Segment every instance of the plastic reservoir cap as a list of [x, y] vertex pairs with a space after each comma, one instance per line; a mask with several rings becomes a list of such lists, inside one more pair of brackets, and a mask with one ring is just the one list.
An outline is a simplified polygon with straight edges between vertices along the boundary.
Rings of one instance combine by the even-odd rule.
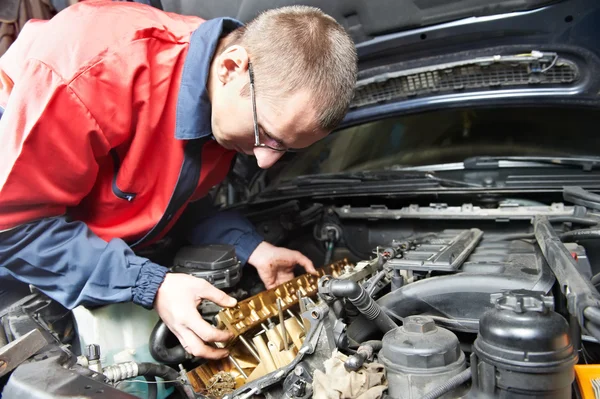
[[460, 344], [456, 336], [448, 330], [436, 326], [434, 319], [424, 316], [410, 316], [405, 318], [403, 326], [390, 331], [383, 337], [381, 354], [393, 364], [402, 367], [418, 369], [429, 369], [448, 366], [461, 358]]
[[579, 390], [583, 399], [596, 399], [592, 385], [592, 380], [598, 379], [600, 383], [600, 364], [590, 364], [588, 365], [575, 365], [574, 367]]

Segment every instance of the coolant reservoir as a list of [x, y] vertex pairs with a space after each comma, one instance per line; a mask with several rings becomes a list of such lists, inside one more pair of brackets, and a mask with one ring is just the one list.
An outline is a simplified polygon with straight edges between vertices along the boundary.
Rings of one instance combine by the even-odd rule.
[[[147, 310], [130, 302], [109, 305], [94, 309], [90, 309], [80, 306], [73, 310], [80, 347], [80, 353], [85, 353], [86, 345], [95, 344], [100, 345], [101, 354], [100, 359], [103, 367], [123, 362], [156, 362], [152, 357], [149, 351], [149, 338], [152, 330], [159, 319], [157, 313], [153, 310]], [[143, 398], [147, 396], [147, 385], [142, 378], [138, 378], [136, 382], [126, 381], [118, 385], [119, 389]], [[164, 398], [171, 392], [172, 388], [165, 390], [162, 384], [158, 384], [158, 398]]]
[[[465, 356], [460, 347], [459, 341], [455, 334], [448, 330], [437, 326], [433, 319], [423, 316], [410, 316], [405, 319], [403, 326], [390, 331], [383, 336], [382, 348], [379, 354], [379, 361], [383, 363], [386, 368], [389, 383], [388, 394], [391, 399], [417, 399], [461, 372], [465, 369]], [[459, 396], [454, 392], [454, 397]]]

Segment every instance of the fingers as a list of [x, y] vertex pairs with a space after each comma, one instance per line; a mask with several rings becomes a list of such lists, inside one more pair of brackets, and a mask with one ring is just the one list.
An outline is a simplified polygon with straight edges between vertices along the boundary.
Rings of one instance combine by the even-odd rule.
[[295, 252], [297, 253], [296, 262], [304, 268], [308, 273], [313, 274], [317, 274], [317, 272], [314, 266], [312, 261], [305, 256], [299, 252]]
[[218, 305], [225, 307], [231, 307], [236, 306], [237, 302], [235, 298], [231, 297], [224, 292], [216, 288], [205, 280], [198, 279], [198, 289], [196, 295], [201, 299], [207, 299], [213, 302]]
[[174, 332], [186, 351], [195, 356], [207, 359], [220, 359], [228, 356], [228, 351], [225, 349], [215, 348], [206, 344], [190, 329], [184, 327]]
[[200, 338], [205, 342], [223, 342], [227, 341], [234, 336], [228, 331], [224, 330], [220, 330], [209, 324], [205, 320], [198, 316], [199, 317], [190, 317], [185, 326], [190, 329], [196, 336]]

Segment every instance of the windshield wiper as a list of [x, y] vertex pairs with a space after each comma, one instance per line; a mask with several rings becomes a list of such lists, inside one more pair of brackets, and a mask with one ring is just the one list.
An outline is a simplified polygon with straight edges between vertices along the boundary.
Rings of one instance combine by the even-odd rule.
[[300, 176], [282, 183], [275, 189], [280, 190], [310, 186], [335, 185], [341, 185], [343, 186], [364, 183], [408, 183], [417, 185], [422, 184], [434, 184], [438, 187], [481, 187], [481, 184], [467, 182], [460, 180], [449, 179], [440, 177], [430, 172], [406, 171], [364, 171], [360, 172], [354, 172], [313, 175]]
[[600, 157], [590, 156], [562, 157], [530, 156], [480, 156], [468, 158], [463, 161], [463, 165], [464, 169], [484, 169], [506, 167], [535, 167], [544, 165], [569, 166], [579, 167], [585, 171], [589, 171], [600, 167]]

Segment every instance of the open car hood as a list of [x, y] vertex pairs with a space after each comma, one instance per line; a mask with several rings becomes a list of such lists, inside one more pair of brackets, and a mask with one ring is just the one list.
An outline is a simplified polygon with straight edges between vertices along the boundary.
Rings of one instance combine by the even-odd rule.
[[409, 113], [446, 107], [466, 107], [476, 105], [572, 105], [597, 107], [600, 82], [597, 72], [600, 68], [600, 30], [596, 23], [600, 17], [600, 3], [594, 0], [462, 0], [449, 2], [439, 1], [405, 0], [392, 2], [381, 0], [294, 1], [284, 0], [224, 1], [212, 4], [187, 0], [162, 0], [165, 10], [208, 17], [229, 16], [248, 21], [265, 9], [294, 4], [317, 6], [338, 20], [355, 40], [359, 57], [359, 74], [356, 95], [344, 125], [360, 123], [390, 114]]

